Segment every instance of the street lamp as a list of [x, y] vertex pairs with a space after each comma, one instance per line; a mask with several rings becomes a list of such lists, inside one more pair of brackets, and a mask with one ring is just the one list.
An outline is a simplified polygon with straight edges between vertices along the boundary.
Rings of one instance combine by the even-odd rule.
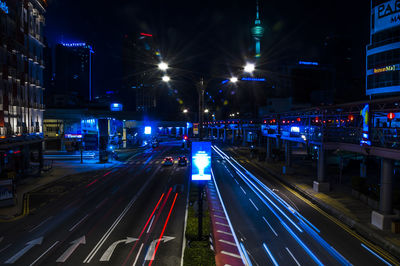
[[208, 113], [209, 111], [210, 110], [206, 109], [205, 108], [204, 113]]
[[164, 62], [160, 62], [158, 65], [158, 67], [160, 70], [165, 71], [169, 68], [168, 64]]
[[237, 77], [231, 77], [230, 80], [230, 82], [235, 83], [239, 80], [238, 79]]
[[244, 71], [250, 73], [252, 73], [255, 69], [255, 64], [251, 63], [247, 63], [245, 67], [244, 66]]
[[166, 75], [165, 74], [162, 78], [162, 81], [165, 82], [169, 82], [170, 81], [170, 77]]
[[188, 111], [189, 110], [185, 109], [184, 108], [183, 113], [188, 113]]

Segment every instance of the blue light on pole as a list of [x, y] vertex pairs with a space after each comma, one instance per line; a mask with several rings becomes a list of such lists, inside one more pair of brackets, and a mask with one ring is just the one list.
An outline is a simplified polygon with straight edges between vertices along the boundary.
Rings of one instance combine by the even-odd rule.
[[7, 5], [4, 1], [0, 1], [0, 9], [7, 14], [9, 13], [9, 9]]
[[150, 126], [146, 126], [145, 129], [144, 134], [146, 135], [150, 135], [152, 130]]
[[193, 142], [192, 145], [192, 181], [207, 181], [211, 180], [211, 142]]

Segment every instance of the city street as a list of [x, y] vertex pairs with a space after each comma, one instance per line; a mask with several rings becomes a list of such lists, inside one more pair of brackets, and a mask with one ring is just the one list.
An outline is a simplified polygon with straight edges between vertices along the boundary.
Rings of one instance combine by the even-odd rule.
[[163, 157], [168, 155], [175, 158], [185, 153], [178, 144], [171, 143], [148, 149], [131, 157], [121, 166], [115, 167], [103, 174], [92, 177], [92, 181], [53, 201], [34, 214], [15, 222], [2, 224], [0, 232], [0, 261], [5, 264], [24, 265], [52, 265], [59, 263], [70, 265], [109, 263], [111, 265], [152, 265], [179, 265], [182, 257], [183, 228], [187, 194], [187, 167], [180, 167], [176, 164], [168, 167], [161, 164]]
[[[388, 264], [388, 261], [384, 261], [373, 252], [366, 242], [357, 235], [348, 231], [332, 217], [322, 211], [296, 193], [267, 175], [249, 164], [243, 165], [231, 157], [237, 155], [226, 153], [214, 145], [213, 171], [223, 199], [238, 239], [246, 250], [253, 265], [264, 265], [268, 263], [278, 265], [310, 265], [314, 264], [323, 265], [381, 265]], [[397, 260], [393, 260], [389, 263], [398, 264]]]

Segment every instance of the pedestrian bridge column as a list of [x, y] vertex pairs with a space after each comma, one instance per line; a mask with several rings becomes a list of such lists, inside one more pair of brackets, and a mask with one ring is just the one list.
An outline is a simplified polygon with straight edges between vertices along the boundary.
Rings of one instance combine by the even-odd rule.
[[231, 141], [232, 139], [232, 144], [234, 144], [235, 140], [235, 129], [232, 129], [232, 137]]
[[226, 141], [227, 134], [226, 133], [227, 129], [226, 126], [223, 130], [224, 134], [223, 139], [224, 144]]
[[220, 137], [220, 128], [217, 128], [217, 141], [219, 141]]
[[242, 140], [242, 145], [245, 146], [246, 146], [246, 133], [247, 133], [245, 129], [243, 129]]
[[326, 156], [324, 148], [322, 144], [321, 145], [318, 150], [317, 174], [317, 181], [314, 181], [313, 186], [314, 191], [319, 192], [328, 192], [330, 189], [330, 185], [328, 181], [327, 183], [326, 177], [326, 173], [325, 169], [326, 163]]
[[269, 160], [271, 159], [271, 138], [267, 136], [266, 147], [266, 159]]
[[212, 141], [213, 139], [213, 128], [211, 126], [211, 130], [210, 137]]
[[177, 127], [176, 128], [176, 137], [180, 136], [179, 135], [179, 129], [181, 128]]
[[291, 148], [292, 150], [291, 144], [292, 144], [289, 140], [285, 140], [284, 142], [285, 148], [285, 165], [283, 167], [283, 174], [290, 174], [291, 172], [291, 168], [290, 170], [292, 163], [292, 153]]
[[371, 219], [371, 223], [378, 228], [382, 230], [390, 229], [391, 225], [391, 221], [397, 216], [392, 215], [392, 198], [393, 182], [394, 168], [394, 164], [393, 160], [382, 158], [381, 161], [381, 176], [380, 199], [380, 204], [379, 211], [372, 211]]

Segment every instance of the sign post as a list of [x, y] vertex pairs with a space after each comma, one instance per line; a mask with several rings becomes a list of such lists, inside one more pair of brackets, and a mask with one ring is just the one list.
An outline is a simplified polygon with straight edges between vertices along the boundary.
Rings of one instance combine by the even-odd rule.
[[198, 141], [196, 142], [192, 142], [192, 154], [191, 152], [192, 158], [192, 169], [191, 180], [198, 182], [198, 239], [201, 240], [202, 238], [202, 224], [203, 212], [203, 189], [206, 182], [207, 181], [211, 180], [211, 142], [206, 142]]

